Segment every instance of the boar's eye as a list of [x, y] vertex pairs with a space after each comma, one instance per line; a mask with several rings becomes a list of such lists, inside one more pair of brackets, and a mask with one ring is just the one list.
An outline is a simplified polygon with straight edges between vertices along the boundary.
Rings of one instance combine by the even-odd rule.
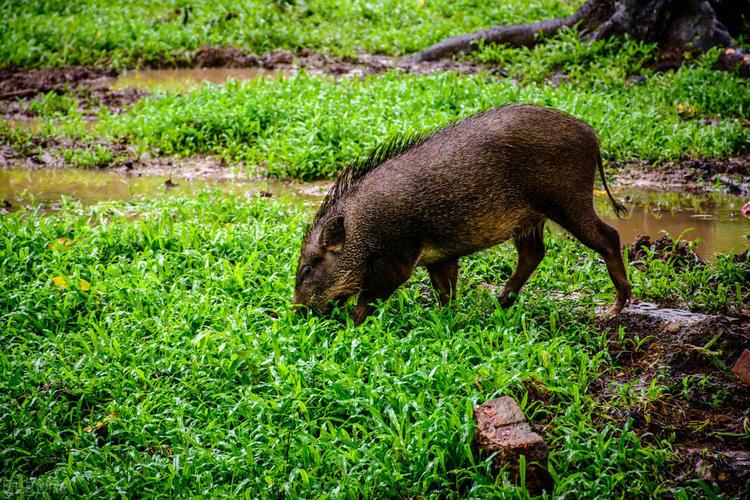
[[300, 271], [298, 278], [298, 283], [300, 283], [311, 273], [312, 269], [310, 265], [305, 265]]

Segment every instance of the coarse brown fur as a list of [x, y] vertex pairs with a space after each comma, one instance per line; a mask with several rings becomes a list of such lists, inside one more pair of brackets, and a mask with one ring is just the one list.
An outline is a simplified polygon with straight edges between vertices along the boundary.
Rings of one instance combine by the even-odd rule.
[[512, 239], [519, 253], [519, 264], [499, 298], [501, 305], [509, 305], [544, 256], [543, 230], [546, 219], [555, 221], [604, 258], [617, 291], [617, 300], [611, 311], [619, 312], [632, 295], [621, 256], [618, 232], [600, 220], [593, 208], [593, 187], [597, 169], [618, 215], [627, 212], [612, 196], [604, 178], [597, 138], [591, 127], [573, 117], [553, 109], [529, 105], [510, 105], [480, 113], [427, 136], [418, 135], [385, 143], [364, 161], [353, 164], [337, 180], [305, 234], [298, 267], [295, 301], [320, 312], [359, 293], [354, 319], [358, 325], [373, 311], [372, 302], [389, 297], [420, 265], [427, 267], [442, 304], [448, 302], [456, 287], [458, 258]]

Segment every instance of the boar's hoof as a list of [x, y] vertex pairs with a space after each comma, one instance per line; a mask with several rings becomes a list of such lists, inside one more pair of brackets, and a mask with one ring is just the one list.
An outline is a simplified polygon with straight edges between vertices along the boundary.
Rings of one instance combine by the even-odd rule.
[[621, 313], [623, 308], [628, 304], [632, 302], [632, 296], [624, 300], [619, 300], [613, 305], [607, 309], [606, 314], [609, 316], [615, 316]]
[[623, 306], [618, 304], [617, 304], [610, 306], [606, 311], [606, 315], [609, 316], [615, 316], [620, 314], [623, 308]]
[[355, 326], [361, 325], [374, 310], [373, 306], [366, 305], [368, 306], [363, 306], [357, 305], [351, 316], [354, 322]]
[[499, 295], [497, 299], [499, 304], [502, 308], [508, 308], [513, 305], [516, 301], [518, 297], [518, 293], [504, 291]]

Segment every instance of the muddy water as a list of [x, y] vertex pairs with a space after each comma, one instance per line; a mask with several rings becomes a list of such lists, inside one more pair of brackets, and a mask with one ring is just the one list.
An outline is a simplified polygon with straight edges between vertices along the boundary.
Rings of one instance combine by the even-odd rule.
[[675, 238], [692, 241], [697, 239], [701, 240], [696, 249], [698, 254], [705, 258], [710, 258], [715, 254], [729, 251], [740, 253], [750, 248], [750, 220], [742, 215], [740, 209], [749, 200], [721, 193], [714, 193], [700, 196], [681, 193], [665, 192], [620, 191], [617, 196], [628, 201], [627, 205], [630, 210], [629, 217], [623, 220], [615, 218], [606, 197], [597, 195], [597, 210], [605, 221], [617, 229], [623, 243], [630, 243], [639, 234], [647, 234], [653, 239], [659, 237], [665, 231]]
[[[53, 169], [0, 169], [0, 210], [4, 199], [11, 204], [11, 211], [19, 209], [26, 205], [41, 203], [47, 210], [55, 211], [64, 197], [89, 204], [107, 201], [121, 201], [179, 196], [191, 196], [210, 188], [250, 197], [261, 195], [283, 198], [295, 203], [304, 203], [312, 207], [318, 204], [329, 186], [326, 182], [299, 184], [266, 180], [249, 182], [228, 180], [203, 179], [195, 180], [173, 179], [179, 186], [172, 188], [165, 186], [168, 176], [128, 176], [118, 172], [97, 170]], [[687, 240], [702, 239], [696, 250], [702, 257], [710, 258], [717, 252], [741, 252], [750, 247], [750, 220], [741, 215], [740, 207], [748, 200], [718, 193], [699, 196], [682, 193], [653, 193], [641, 191], [620, 191], [616, 196], [627, 201], [632, 214], [625, 221], [614, 218], [606, 197], [596, 193], [597, 210], [606, 221], [618, 229], [623, 243], [630, 243], [636, 235], [643, 234], [658, 238], [663, 230]]]
[[[70, 168], [50, 169], [0, 168], [0, 209], [4, 200], [11, 204], [10, 212], [28, 205], [40, 204], [47, 209], [55, 210], [63, 199], [80, 201], [85, 204], [93, 204], [108, 201], [121, 201], [163, 198], [173, 196], [193, 196], [208, 189], [219, 189], [224, 192], [249, 196], [259, 195], [285, 198], [298, 203], [317, 204], [327, 191], [329, 183], [320, 182], [300, 184], [268, 180], [246, 182], [223, 179], [201, 179], [187, 180], [165, 176], [132, 176], [108, 170], [78, 170]], [[177, 186], [173, 187], [166, 186], [169, 179]]]
[[24, 130], [33, 133], [39, 133], [42, 129], [45, 123], [40, 118], [36, 117], [29, 117], [27, 118], [17, 118], [6, 120], [5, 122], [10, 128], [18, 130]]
[[191, 90], [198, 87], [204, 82], [209, 82], [217, 84], [221, 84], [230, 79], [241, 81], [262, 78], [275, 78], [279, 76], [281, 70], [271, 70], [260, 68], [196, 68], [192, 69], [150, 69], [131, 71], [125, 73], [113, 81], [105, 82], [114, 89], [135, 88], [150, 91], [160, 90], [169, 92]]

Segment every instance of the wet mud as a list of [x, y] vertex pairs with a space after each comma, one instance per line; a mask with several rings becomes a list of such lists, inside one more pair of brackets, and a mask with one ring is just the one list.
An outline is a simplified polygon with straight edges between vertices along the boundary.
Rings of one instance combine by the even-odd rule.
[[[295, 53], [284, 50], [278, 50], [259, 56], [246, 53], [239, 49], [231, 47], [215, 47], [207, 46], [194, 51], [189, 57], [170, 62], [157, 63], [143, 69], [159, 70], [163, 69], [212, 68], [257, 69], [291, 72], [303, 69], [314, 74], [324, 74], [337, 76], [356, 77], [382, 73], [394, 69], [409, 73], [426, 74], [445, 71], [457, 71], [463, 73], [474, 73], [482, 69], [497, 72], [496, 68], [471, 61], [416, 62], [408, 58], [364, 54], [354, 57], [339, 57], [326, 55], [310, 49], [302, 49]], [[106, 68], [76, 67], [29, 70], [12, 67], [0, 68], [0, 101], [32, 98], [37, 95], [52, 91], [59, 92], [82, 87], [94, 87], [103, 92], [118, 75], [117, 70]]]
[[245, 53], [238, 49], [230, 47], [203, 47], [191, 54], [188, 67], [210, 68], [214, 67], [247, 68], [257, 67], [274, 70], [298, 70], [303, 68], [309, 72], [339, 76], [358, 77], [385, 72], [392, 69], [400, 70], [408, 73], [425, 74], [447, 71], [457, 71], [461, 73], [474, 73], [482, 69], [489, 71], [497, 70], [494, 66], [485, 65], [472, 61], [456, 61], [450, 60], [431, 62], [418, 62], [408, 57], [401, 58], [371, 54], [362, 54], [352, 57], [339, 57], [327, 55], [311, 49], [301, 49], [295, 53], [284, 50], [276, 50], [260, 56]]
[[750, 387], [729, 371], [744, 349], [750, 348], [750, 315], [736, 318], [707, 315], [674, 309], [667, 309], [646, 303], [637, 303], [625, 309], [619, 317], [601, 319], [599, 326], [609, 331], [609, 350], [614, 362], [613, 368], [589, 388], [605, 411], [598, 424], [613, 423], [621, 427], [627, 423], [647, 441], [656, 438], [673, 440], [674, 459], [669, 465], [669, 476], [675, 485], [696, 484], [698, 480], [708, 483], [730, 497], [750, 494]]
[[741, 196], [750, 196], [750, 155], [746, 154], [724, 159], [711, 159], [689, 158], [676, 162], [663, 163], [657, 166], [643, 161], [634, 161], [618, 163], [609, 163], [608, 168], [610, 175], [614, 175], [616, 185], [620, 188], [630, 188], [660, 190], [678, 190], [688, 192], [705, 192], [719, 189]]
[[100, 82], [106, 78], [116, 76], [116, 71], [109, 69], [101, 69], [85, 67], [76, 67], [33, 70], [24, 70], [12, 67], [2, 67], [0, 71], [0, 100], [32, 97], [40, 93], [46, 93], [52, 91], [60, 91], [66, 87], [90, 84]]
[[0, 67], [0, 117], [6, 120], [21, 121], [34, 117], [35, 113], [28, 106], [32, 100], [50, 92], [72, 95], [79, 100], [79, 111], [83, 116], [94, 117], [102, 106], [106, 106], [112, 111], [117, 113], [146, 96], [148, 92], [135, 88], [114, 88], [109, 84], [118, 76], [114, 70], [80, 67], [34, 70], [20, 70]]
[[664, 235], [653, 241], [648, 235], [639, 235], [629, 247], [628, 254], [630, 265], [643, 271], [647, 268], [643, 262], [647, 257], [651, 256], [664, 262], [670, 262], [675, 268], [679, 270], [705, 265], [705, 261], [691, 248], [690, 244], [685, 241], [675, 241], [668, 236]]

